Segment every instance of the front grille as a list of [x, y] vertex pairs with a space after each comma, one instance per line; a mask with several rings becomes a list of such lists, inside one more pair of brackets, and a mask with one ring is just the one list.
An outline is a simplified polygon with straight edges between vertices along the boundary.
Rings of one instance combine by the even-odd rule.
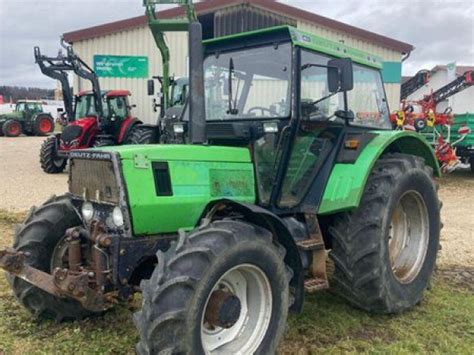
[[103, 202], [107, 202], [115, 204], [119, 204], [120, 199], [119, 188], [115, 174], [113, 162], [109, 160], [94, 160], [73, 158], [71, 161], [69, 187], [70, 192], [74, 195], [90, 201]]
[[82, 135], [82, 128], [79, 126], [70, 125], [70, 126], [65, 127], [61, 135], [61, 139], [65, 144], [69, 144], [74, 140], [78, 138]]

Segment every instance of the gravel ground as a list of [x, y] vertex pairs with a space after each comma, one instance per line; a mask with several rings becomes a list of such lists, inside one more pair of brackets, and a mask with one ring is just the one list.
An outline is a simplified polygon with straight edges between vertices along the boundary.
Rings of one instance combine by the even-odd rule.
[[59, 195], [67, 191], [67, 183], [68, 175], [66, 172], [61, 174], [52, 175], [44, 173], [40, 167], [39, 158], [40, 147], [45, 138], [43, 137], [22, 137], [15, 138], [0, 137], [0, 209], [5, 209], [15, 211], [20, 211], [27, 210], [33, 205], [38, 205], [49, 198], [50, 196], [55, 194]]
[[[59, 195], [67, 191], [67, 172], [55, 175], [45, 174], [40, 168], [38, 155], [44, 137], [30, 137], [10, 138], [0, 137], [0, 209], [5, 209], [11, 211], [22, 211], [27, 210], [33, 205], [39, 205], [53, 194]], [[444, 224], [441, 237], [442, 249], [440, 253], [439, 263], [443, 265], [457, 265], [474, 266], [474, 177], [469, 171], [460, 171], [440, 179], [440, 197], [443, 202], [442, 217]]]

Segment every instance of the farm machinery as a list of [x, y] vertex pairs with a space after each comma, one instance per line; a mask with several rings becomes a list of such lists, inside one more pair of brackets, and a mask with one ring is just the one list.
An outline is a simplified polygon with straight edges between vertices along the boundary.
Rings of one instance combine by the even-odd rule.
[[[74, 150], [100, 146], [127, 144], [138, 144], [151, 143], [155, 142], [156, 127], [145, 125], [131, 114], [131, 107], [128, 99], [130, 92], [126, 90], [116, 90], [102, 91], [97, 77], [93, 70], [78, 56], [74, 52], [71, 46], [67, 46], [61, 41], [62, 46], [66, 49], [67, 55], [65, 56], [60, 53], [57, 57], [49, 57], [42, 55], [38, 46], [34, 49], [35, 59], [43, 74], [61, 82], [65, 111], [60, 122], [64, 125], [62, 133], [49, 137], [42, 145], [40, 155], [41, 168], [47, 173], [60, 173], [65, 169], [70, 152]], [[74, 98], [68, 80], [67, 72], [73, 72], [81, 78], [91, 82], [92, 91], [82, 91]]]
[[0, 115], [0, 136], [3, 135], [10, 137], [17, 137], [23, 133], [29, 135], [44, 136], [54, 132], [54, 120], [50, 113], [44, 112], [43, 103], [42, 101], [34, 100], [17, 100], [14, 112], [6, 114]]
[[[440, 113], [437, 110], [437, 105], [441, 102], [469, 87], [474, 85], [474, 71], [468, 71], [450, 83], [431, 93], [420, 100], [402, 100], [401, 109], [391, 115], [391, 120], [395, 128], [401, 130], [408, 130], [420, 132], [430, 138], [438, 160], [440, 162], [442, 171], [448, 173], [456, 169], [462, 162], [456, 153], [456, 146], [463, 141], [471, 134], [472, 128], [466, 124], [456, 125], [458, 132], [452, 132], [452, 128], [455, 123], [455, 118], [452, 113], [452, 109], [448, 107], [444, 112]], [[463, 160], [470, 160], [468, 157]]]
[[[189, 103], [179, 125], [172, 134], [185, 134], [182, 144], [135, 145], [106, 147], [75, 151], [70, 154], [69, 191], [61, 197], [54, 197], [30, 213], [16, 232], [13, 248], [0, 251], [0, 267], [6, 270], [14, 293], [33, 315], [58, 319], [78, 319], [103, 312], [141, 291], [144, 305], [134, 316], [140, 337], [136, 352], [143, 354], [174, 353], [202, 354], [273, 354], [284, 333], [288, 311], [301, 312], [305, 293], [327, 289], [329, 284], [353, 305], [370, 312], [391, 314], [405, 311], [420, 303], [433, 271], [439, 245], [440, 207], [433, 175], [440, 176], [439, 166], [430, 146], [416, 132], [392, 131], [388, 108], [384, 96], [380, 62], [373, 55], [285, 26], [203, 41], [200, 22], [194, 21], [188, 25], [190, 61]], [[330, 281], [326, 274], [327, 251], [336, 268]], [[380, 120], [366, 120], [356, 113], [373, 111]], [[169, 2], [146, 0], [147, 5]], [[185, 6], [189, 1], [171, 1]]]
[[178, 3], [182, 3], [184, 11], [184, 17], [180, 19], [159, 19], [155, 10], [157, 3], [153, 2], [146, 2], [145, 4], [149, 27], [161, 56], [162, 62], [162, 74], [154, 77], [147, 82], [147, 91], [149, 96], [156, 96], [155, 84], [156, 80], [160, 85], [158, 96], [158, 100], [153, 98], [153, 108], [156, 113], [160, 109], [158, 123], [160, 130], [160, 143], [170, 143], [174, 141], [168, 133], [175, 122], [180, 120], [187, 104], [187, 97], [189, 89], [189, 79], [185, 77], [177, 78], [173, 75], [170, 75], [170, 50], [165, 38], [165, 32], [187, 32], [190, 23], [197, 20], [197, 16], [192, 2], [178, 1]]

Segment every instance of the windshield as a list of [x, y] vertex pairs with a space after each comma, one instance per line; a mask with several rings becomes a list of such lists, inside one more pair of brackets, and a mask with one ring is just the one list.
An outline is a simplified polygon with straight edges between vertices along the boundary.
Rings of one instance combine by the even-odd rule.
[[187, 94], [189, 87], [189, 83], [187, 79], [177, 79], [174, 85], [172, 86], [171, 91], [171, 102], [170, 106], [180, 106], [184, 105], [186, 100]]
[[291, 44], [285, 44], [277, 46], [269, 46], [212, 55], [206, 58], [204, 63], [205, 79], [206, 120], [248, 119], [263, 118], [282, 118], [290, 116], [291, 66]]
[[89, 116], [97, 116], [94, 99], [93, 95], [86, 95], [77, 97], [76, 98], [75, 115], [75, 119], [78, 119], [83, 118]]
[[126, 102], [126, 98], [121, 96], [117, 96], [119, 97], [112, 97], [107, 99], [107, 104], [103, 106], [104, 112], [104, 116], [107, 117], [113, 117], [116, 119], [125, 119], [128, 115], [128, 103]]

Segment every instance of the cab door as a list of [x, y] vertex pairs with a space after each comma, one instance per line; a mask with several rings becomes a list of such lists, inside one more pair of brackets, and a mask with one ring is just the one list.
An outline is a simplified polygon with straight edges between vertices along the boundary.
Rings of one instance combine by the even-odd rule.
[[346, 123], [336, 116], [336, 112], [344, 109], [344, 93], [331, 94], [328, 87], [328, 68], [310, 65], [320, 65], [325, 66], [331, 58], [323, 55], [301, 50], [301, 70], [299, 84], [299, 103], [296, 133], [292, 139], [290, 147], [290, 156], [286, 168], [276, 204], [278, 208], [293, 208], [300, 205], [309, 192], [324, 164], [337, 149], [339, 139]]

